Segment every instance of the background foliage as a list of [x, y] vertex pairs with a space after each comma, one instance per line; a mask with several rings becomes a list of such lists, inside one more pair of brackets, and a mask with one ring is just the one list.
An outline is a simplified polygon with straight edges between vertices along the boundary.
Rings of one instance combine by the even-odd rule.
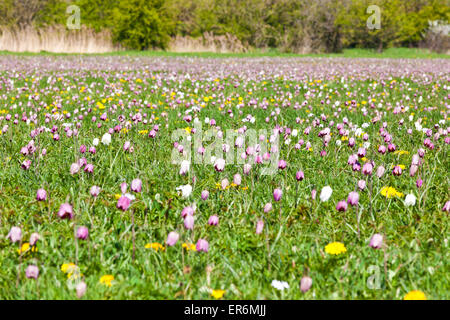
[[[448, 25], [450, 14], [450, 0], [302, 0], [121, 0], [113, 1], [103, 0], [0, 0], [0, 26], [14, 27], [28, 25], [40, 26], [64, 24], [67, 20], [66, 7], [72, 3], [81, 7], [81, 23], [97, 30], [107, 29], [112, 32], [114, 40], [124, 48], [140, 50], [161, 48], [166, 50], [170, 39], [176, 36], [202, 37], [206, 34], [221, 35], [229, 34], [234, 36], [248, 48], [277, 48], [285, 52], [338, 52], [343, 48], [375, 48], [381, 51], [385, 48], [402, 46], [415, 47], [425, 43], [429, 22], [438, 20]], [[369, 30], [365, 24], [370, 14], [366, 13], [367, 6], [375, 4], [381, 7], [381, 30]], [[439, 50], [448, 50], [448, 32], [443, 42], [443, 37], [436, 39], [445, 46]]]

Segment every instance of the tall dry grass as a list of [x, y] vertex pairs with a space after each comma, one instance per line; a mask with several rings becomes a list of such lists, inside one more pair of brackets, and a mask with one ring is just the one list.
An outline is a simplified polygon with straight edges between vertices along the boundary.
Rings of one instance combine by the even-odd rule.
[[176, 52], [205, 52], [228, 53], [236, 53], [247, 52], [247, 49], [237, 37], [231, 34], [219, 35], [215, 35], [211, 32], [205, 32], [202, 36], [197, 38], [193, 38], [188, 36], [177, 36], [173, 38], [169, 44], [169, 51]]
[[0, 27], [0, 50], [16, 52], [38, 52], [43, 51], [59, 53], [101, 53], [115, 51], [121, 49], [113, 45], [110, 31], [105, 30], [97, 33], [94, 30], [84, 27], [78, 30], [68, 30], [61, 26], [48, 27], [43, 29], [38, 30], [30, 26], [25, 27], [11, 28]]

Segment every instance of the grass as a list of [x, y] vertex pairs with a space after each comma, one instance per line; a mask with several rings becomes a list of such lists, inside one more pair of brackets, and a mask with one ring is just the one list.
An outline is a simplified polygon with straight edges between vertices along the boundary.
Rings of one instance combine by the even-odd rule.
[[[448, 299], [448, 214], [440, 209], [450, 197], [448, 147], [443, 136], [433, 141], [434, 149], [427, 150], [417, 175], [411, 178], [407, 173], [412, 157], [423, 145], [425, 134], [416, 130], [414, 123], [420, 118], [424, 127], [432, 128], [443, 119], [440, 128], [449, 127], [445, 112], [447, 92], [436, 87], [446, 82], [445, 74], [428, 79], [408, 75], [387, 80], [382, 68], [378, 72], [379, 79], [366, 79], [365, 71], [344, 81], [323, 75], [313, 80], [283, 78], [269, 73], [254, 79], [235, 70], [228, 75], [214, 74], [200, 64], [192, 66], [192, 80], [161, 70], [138, 69], [110, 71], [105, 60], [105, 70], [46, 70], [42, 64], [31, 65], [22, 70], [6, 65], [1, 72], [0, 94], [2, 98], [0, 148], [0, 299], [75, 299], [74, 285], [82, 279], [88, 284], [84, 299], [212, 299], [211, 290], [224, 289], [224, 299], [402, 299], [410, 290], [422, 290], [429, 299]], [[260, 176], [255, 166], [247, 176], [239, 164], [228, 164], [223, 172], [218, 172], [210, 165], [192, 164], [188, 174], [183, 177], [169, 159], [174, 151], [172, 134], [175, 130], [195, 127], [184, 119], [186, 110], [194, 105], [200, 110], [188, 113], [203, 122], [213, 118], [221, 128], [235, 130], [245, 125], [250, 129], [264, 129], [267, 140], [277, 125], [285, 128], [280, 137], [280, 159], [286, 160], [288, 166], [272, 176]], [[346, 161], [366, 141], [346, 124], [347, 135], [357, 140], [353, 149], [335, 126], [345, 119], [361, 128], [369, 135], [366, 159], [388, 169], [381, 178], [367, 176], [349, 166]], [[116, 209], [121, 182], [131, 183], [136, 177], [143, 181], [143, 192], [133, 193], [136, 198], [128, 211]], [[6, 236], [12, 226], [21, 226], [25, 243], [34, 231], [40, 234], [36, 252], [18, 253], [19, 243], [12, 243]], [[92, 148], [93, 140], [120, 123], [122, 127], [112, 135], [111, 145], [98, 144], [95, 154], [79, 152], [81, 144]], [[29, 144], [31, 131], [42, 125], [48, 128], [57, 127], [61, 139], [46, 131], [32, 139], [37, 149], [32, 155], [22, 155], [21, 148]], [[411, 208], [404, 205], [404, 197], [388, 199], [381, 194], [383, 186], [391, 186], [405, 194], [417, 195], [417, 204]], [[397, 148], [407, 153], [378, 153], [378, 145], [386, 144], [379, 131], [383, 121]], [[345, 212], [337, 212], [336, 203], [355, 189], [360, 193], [359, 207], [351, 207]], [[196, 203], [194, 230], [185, 230], [180, 214], [183, 208]], [[93, 172], [69, 173], [69, 167], [83, 157], [95, 166]], [[181, 243], [195, 244], [200, 237], [209, 240], [209, 253], [184, 250]], [[343, 242], [348, 252], [335, 256], [325, 253], [325, 246], [333, 241]], [[60, 219], [56, 214], [64, 201], [73, 205], [74, 219]], [[383, 249], [373, 249], [367, 245], [375, 232], [384, 235]], [[220, 185], [225, 177], [231, 182], [236, 173], [242, 174], [242, 185], [221, 189]], [[305, 274], [313, 279], [313, 287], [306, 293], [299, 291], [299, 281]], [[37, 280], [24, 278], [27, 265], [38, 265], [40, 274]], [[320, 190], [327, 184], [333, 188], [332, 198], [324, 203], [319, 200]], [[187, 184], [193, 185], [193, 193], [188, 199], [182, 198], [175, 188]], [[181, 235], [174, 247], [165, 246], [168, 233], [174, 229]], [[89, 240], [76, 239], [73, 234], [79, 226], [88, 226]], [[61, 265], [75, 262], [81, 275], [61, 272]], [[326, 147], [318, 134], [325, 127], [331, 127], [331, 141]], [[291, 287], [281, 292], [270, 285], [273, 279], [286, 281]], [[71, 123], [72, 130], [79, 122], [78, 137], [68, 136], [62, 124]], [[36, 190], [43, 187], [48, 193], [47, 201], [36, 202]], [[405, 166], [402, 176], [393, 176], [391, 166], [400, 164]], [[285, 141], [286, 126], [298, 130], [298, 136], [289, 135], [290, 144]], [[311, 149], [293, 147], [300, 138], [311, 143]], [[103, 275], [114, 275], [111, 287], [99, 282]], [[210, 226], [207, 222], [212, 214], [219, 215], [219, 226]], [[102, 188], [95, 200], [88, 192], [94, 184]], [[274, 188], [283, 189], [282, 201], [273, 201]], [[263, 234], [255, 234], [258, 219], [264, 220]], [[294, 174], [301, 169], [305, 174], [305, 180], [297, 182]], [[135, 150], [131, 153], [123, 150], [125, 141], [130, 141]], [[370, 123], [378, 110], [382, 112], [380, 123]], [[155, 123], [160, 129], [153, 139], [148, 136]], [[37, 114], [36, 124], [22, 120], [23, 112], [28, 119]], [[27, 171], [20, 167], [27, 158], [33, 162]], [[265, 214], [262, 207], [271, 201], [274, 209]], [[284, 62], [273, 60], [271, 70], [277, 70]], [[201, 200], [201, 190], [210, 190], [209, 199]], [[255, 123], [242, 121], [249, 113], [256, 119]], [[145, 247], [152, 243], [163, 245], [164, 250]], [[403, 105], [402, 113], [392, 112], [397, 103]], [[367, 182], [364, 190], [357, 190], [359, 180]], [[346, 101], [356, 100], [354, 107], [343, 107]], [[148, 123], [132, 120], [139, 113]], [[419, 177], [425, 182], [420, 189], [415, 186]], [[318, 190], [316, 201], [311, 199], [312, 190]], [[306, 106], [296, 109], [292, 107], [305, 101]], [[311, 125], [316, 118], [324, 127]], [[421, 105], [418, 101], [420, 94], [427, 100]], [[39, 92], [39, 101], [29, 98]], [[104, 122], [99, 119], [104, 112], [108, 116]], [[360, 213], [359, 233], [356, 209]], [[312, 130], [308, 135], [303, 132], [308, 126]], [[250, 102], [258, 98], [258, 108]], [[339, 100], [342, 111], [334, 107]], [[11, 121], [5, 120], [7, 114], [13, 115]], [[57, 121], [58, 114], [68, 116]], [[405, 94], [412, 98], [405, 103]], [[212, 126], [203, 124], [204, 131]], [[225, 64], [219, 70], [229, 70]]]
[[[155, 57], [189, 57], [212, 58], [249, 58], [272, 57], [282, 57], [286, 58], [295, 57], [342, 58], [381, 58], [404, 59], [449, 59], [450, 55], [431, 52], [425, 49], [411, 48], [389, 48], [380, 53], [373, 49], [344, 49], [341, 53], [319, 54], [305, 54], [283, 53], [276, 50], [261, 51], [257, 50], [247, 53], [227, 53], [197, 52], [183, 53], [160, 51], [120, 51], [101, 54], [85, 54], [83, 55], [120, 56], [132, 56]], [[0, 55], [13, 55], [24, 56], [47, 55], [51, 56], [56, 55], [76, 55], [74, 54], [69, 54], [45, 52], [38, 53], [22, 52], [16, 52], [0, 51]]]

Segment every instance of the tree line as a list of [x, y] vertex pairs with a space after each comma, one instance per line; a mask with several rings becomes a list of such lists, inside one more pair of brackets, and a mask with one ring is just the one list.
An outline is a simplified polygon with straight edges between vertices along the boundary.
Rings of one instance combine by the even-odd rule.
[[[338, 52], [344, 48], [374, 48], [381, 50], [388, 47], [399, 46], [416, 47], [432, 41], [429, 45], [438, 50], [448, 50], [448, 35], [450, 16], [450, 0], [196, 0], [4, 0], [0, 0], [0, 26], [13, 27], [31, 25], [37, 28], [54, 25], [65, 25], [68, 17], [66, 11], [67, 6], [74, 5], [80, 7], [81, 24], [99, 31], [105, 29], [110, 30], [114, 41], [125, 48], [137, 50], [158, 49], [167, 49], [170, 41], [176, 36], [198, 38], [206, 34], [219, 36], [229, 34], [242, 43], [245, 48], [275, 48], [284, 52], [298, 52], [306, 49], [312, 52]], [[380, 28], [368, 29], [367, 22], [371, 15], [366, 9], [373, 4], [380, 8]]]

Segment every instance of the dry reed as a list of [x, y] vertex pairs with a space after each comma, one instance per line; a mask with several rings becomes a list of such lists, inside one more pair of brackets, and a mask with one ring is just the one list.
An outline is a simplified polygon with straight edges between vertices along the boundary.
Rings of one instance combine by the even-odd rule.
[[106, 30], [99, 32], [95, 32], [94, 30], [84, 27], [78, 30], [68, 30], [62, 26], [50, 27], [38, 30], [31, 26], [16, 28], [0, 28], [0, 50], [16, 52], [39, 52], [43, 51], [59, 53], [102, 53], [106, 52], [117, 51], [119, 48], [113, 45], [110, 32]]

